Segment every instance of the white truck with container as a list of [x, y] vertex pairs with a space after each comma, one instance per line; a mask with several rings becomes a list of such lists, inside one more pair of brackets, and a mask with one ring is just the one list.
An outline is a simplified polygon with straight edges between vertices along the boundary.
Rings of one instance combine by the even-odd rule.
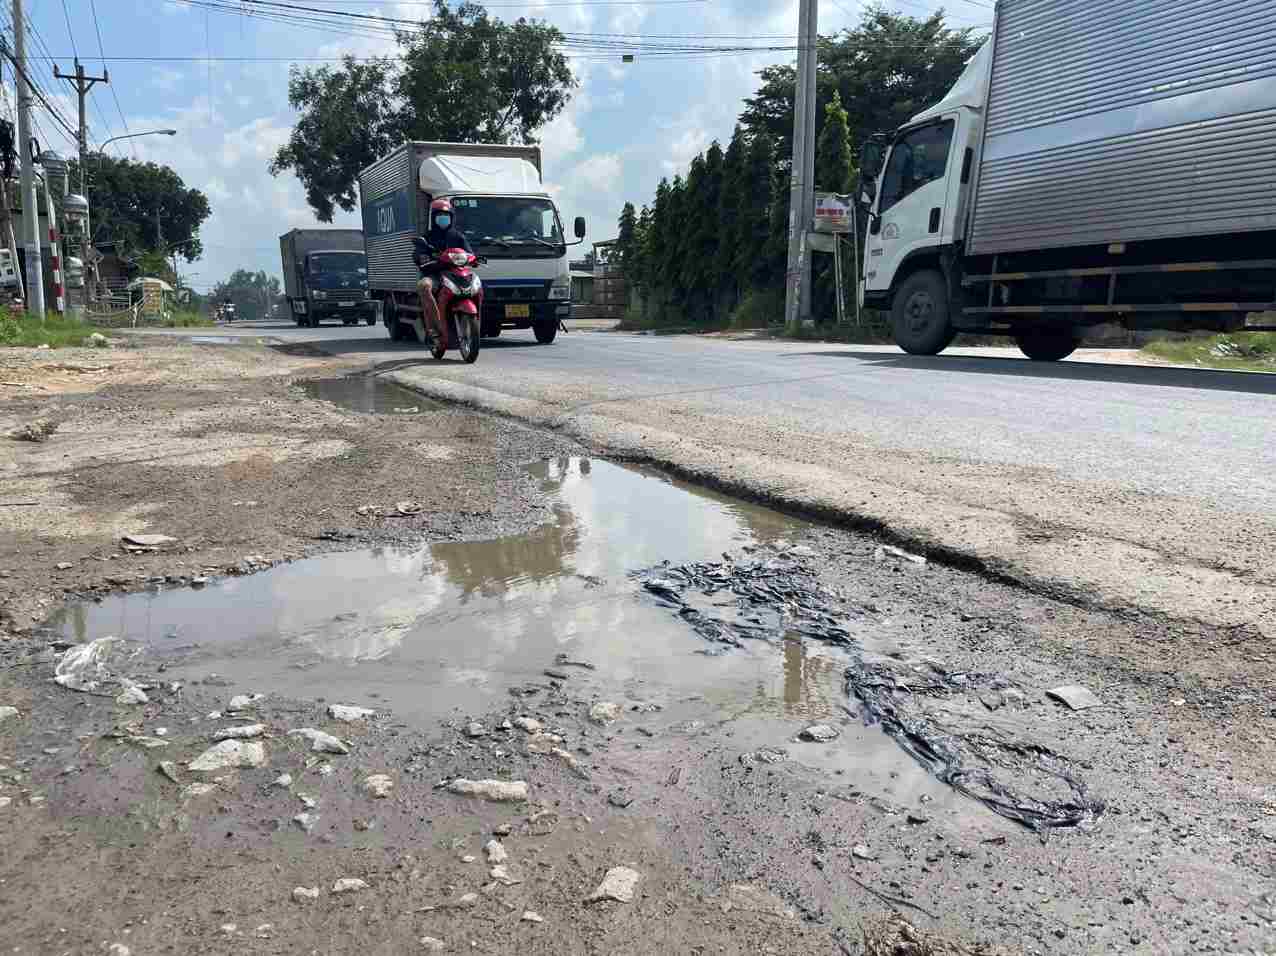
[[959, 331], [1008, 335], [1034, 360], [1057, 360], [1071, 353], [1090, 326], [1114, 322], [1130, 329], [1230, 330], [1271, 327], [1262, 316], [1276, 305], [1276, 2], [1256, 0], [998, 0], [991, 36], [945, 98], [889, 136], [876, 137], [864, 146], [857, 199], [868, 218], [861, 291], [863, 304], [890, 311], [895, 340], [907, 353], [931, 355], [941, 352]]
[[446, 199], [453, 205], [456, 226], [465, 234], [474, 253], [486, 260], [481, 270], [483, 301], [481, 335], [495, 337], [504, 329], [531, 329], [539, 343], [550, 344], [571, 313], [568, 246], [578, 244], [586, 234], [584, 218], [575, 218], [575, 242], [567, 243], [558, 210], [543, 182], [540, 147], [422, 142], [408, 142], [360, 173], [359, 182], [370, 293], [381, 304], [382, 319], [392, 340], [420, 339], [423, 329], [417, 290], [419, 270], [414, 259], [414, 240], [428, 232], [428, 211], [433, 200]]

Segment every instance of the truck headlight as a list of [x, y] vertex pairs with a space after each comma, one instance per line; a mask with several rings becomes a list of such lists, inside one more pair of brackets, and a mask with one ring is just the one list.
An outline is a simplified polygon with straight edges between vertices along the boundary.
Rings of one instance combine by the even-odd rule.
[[317, 300], [322, 300], [328, 297], [327, 293], [321, 290], [313, 291], [313, 297]]
[[549, 299], [566, 299], [570, 298], [570, 278], [565, 277], [554, 281], [550, 288], [549, 295]]

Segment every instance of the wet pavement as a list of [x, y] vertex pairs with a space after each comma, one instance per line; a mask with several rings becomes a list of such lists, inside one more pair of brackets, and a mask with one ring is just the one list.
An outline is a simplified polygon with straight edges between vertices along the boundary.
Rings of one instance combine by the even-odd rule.
[[358, 412], [387, 414], [392, 413], [408, 414], [439, 407], [438, 403], [433, 402], [407, 389], [371, 375], [355, 375], [335, 378], [310, 380], [297, 383], [304, 393], [311, 398], [331, 402], [341, 407]]

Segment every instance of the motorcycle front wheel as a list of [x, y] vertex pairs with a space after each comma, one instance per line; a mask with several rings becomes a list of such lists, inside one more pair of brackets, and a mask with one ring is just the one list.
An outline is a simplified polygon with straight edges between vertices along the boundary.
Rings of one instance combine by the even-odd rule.
[[479, 317], [471, 314], [462, 314], [457, 316], [455, 322], [458, 339], [459, 350], [463, 361], [467, 364], [472, 364], [477, 360], [481, 346], [481, 331]]

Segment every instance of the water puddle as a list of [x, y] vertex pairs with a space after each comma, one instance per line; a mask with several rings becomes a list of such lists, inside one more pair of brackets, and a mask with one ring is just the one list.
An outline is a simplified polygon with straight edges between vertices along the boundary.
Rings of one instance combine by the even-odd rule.
[[394, 413], [409, 414], [439, 407], [437, 403], [432, 402], [409, 390], [371, 375], [355, 375], [336, 378], [305, 381], [296, 383], [309, 397], [331, 402], [341, 407], [358, 412], [390, 414]]
[[[661, 705], [663, 711], [632, 719], [666, 727], [682, 722], [719, 729], [743, 750], [780, 747], [798, 762], [893, 800], [912, 803], [924, 792], [944, 808], [955, 795], [905, 756], [885, 734], [847, 720], [844, 676], [852, 651], [792, 634], [777, 640], [747, 640], [730, 649], [710, 642], [641, 588], [631, 573], [659, 562], [718, 562], [723, 554], [802, 535], [804, 522], [646, 472], [581, 457], [543, 461], [532, 470], [551, 502], [555, 520], [520, 535], [490, 541], [440, 543], [417, 549], [383, 548], [319, 556], [250, 576], [214, 580], [202, 589], [157, 590], [66, 607], [49, 622], [68, 639], [82, 642], [113, 634], [144, 642], [165, 661], [167, 678], [193, 680], [216, 674], [233, 682], [236, 692], [248, 691], [387, 707], [403, 722], [421, 726], [450, 713], [477, 715], [506, 705], [511, 687], [544, 682], [558, 655], [595, 664], [596, 670], [568, 667], [572, 695]], [[796, 732], [813, 721], [839, 723], [844, 736], [830, 745], [794, 743]]]

